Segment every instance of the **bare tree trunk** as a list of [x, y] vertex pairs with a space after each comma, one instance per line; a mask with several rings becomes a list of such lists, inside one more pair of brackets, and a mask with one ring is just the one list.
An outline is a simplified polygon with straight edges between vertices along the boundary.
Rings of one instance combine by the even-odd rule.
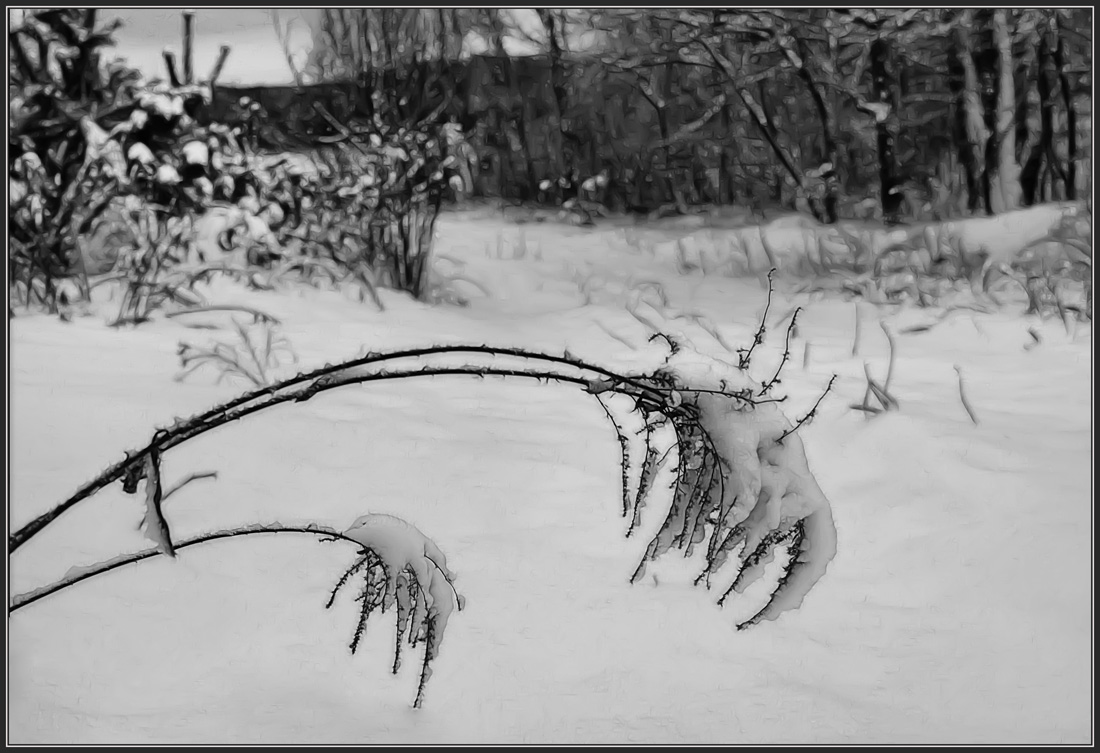
[[688, 214], [687, 202], [684, 196], [681, 180], [677, 174], [678, 156], [672, 151], [675, 145], [678, 151], [681, 145], [670, 143], [670, 134], [672, 130], [670, 109], [667, 104], [673, 99], [674, 89], [674, 78], [677, 74], [677, 70], [672, 64], [664, 66], [662, 81], [662, 97], [663, 106], [661, 110], [662, 124], [662, 139], [664, 143], [664, 176], [661, 203], [673, 202], [681, 214]]
[[1008, 9], [995, 8], [992, 17], [993, 36], [998, 59], [998, 83], [994, 138], [996, 147], [995, 171], [991, 177], [991, 208], [994, 214], [1018, 209], [1021, 201], [1020, 172], [1016, 154], [1016, 131], [1015, 126], [1016, 92], [1014, 73], [1014, 60], [1012, 48], [1012, 36], [1008, 20]]
[[1072, 90], [1068, 72], [1067, 59], [1063, 37], [1061, 30], [1062, 19], [1056, 9], [1052, 25], [1057, 36], [1053, 51], [1053, 57], [1059, 76], [1064, 107], [1066, 112], [1068, 161], [1065, 179], [1066, 199], [1075, 201], [1077, 193], [1077, 114], [1074, 106]]
[[[666, 109], [667, 103], [663, 96], [654, 88], [652, 80], [639, 73], [637, 74], [638, 90], [646, 101], [652, 106], [657, 117], [658, 131], [660, 137], [658, 149], [650, 145], [646, 151], [649, 161], [648, 174], [654, 177], [649, 190], [659, 192], [656, 198], [649, 197], [648, 202], [658, 205], [666, 203], [671, 194], [667, 190], [665, 179], [670, 160], [671, 129]], [[661, 173], [662, 179], [658, 179], [655, 173]], [[639, 203], [646, 204], [646, 200], [639, 200]], [[638, 179], [642, 180], [644, 176], [639, 174]], [[662, 84], [661, 89], [668, 88]]]
[[875, 115], [880, 186], [880, 199], [884, 222], [894, 224], [899, 223], [904, 200], [899, 178], [896, 151], [898, 135], [900, 131], [899, 115], [900, 99], [896, 71], [896, 58], [891, 42], [880, 37], [871, 44], [869, 55], [874, 95], [880, 107]]
[[[721, 70], [739, 98], [745, 106], [753, 122], [762, 134], [784, 169], [799, 187], [808, 195], [808, 183], [803, 172], [797, 167], [778, 140], [778, 132], [760, 104], [749, 90], [740, 80], [740, 76], [726, 55], [722, 54], [704, 39], [698, 39], [711, 59]], [[811, 200], [810, 207], [816, 219], [825, 223], [827, 217], [817, 203]]]
[[[526, 185], [511, 186], [520, 199], [529, 200], [537, 194], [538, 182], [528, 142], [528, 126], [527, 111], [528, 99], [524, 96], [519, 84], [519, 77], [516, 67], [516, 62], [509, 56], [504, 59], [511, 91], [510, 102], [514, 104], [518, 101], [518, 111], [515, 123], [516, 133], [520, 152], [519, 156], [524, 166], [524, 171], [526, 178]], [[502, 155], [502, 159], [506, 157], [511, 167], [515, 156], [509, 142], [509, 148], [506, 155]]]
[[732, 126], [731, 106], [723, 105], [721, 113], [721, 123], [720, 152], [718, 184], [719, 204], [730, 205], [734, 203], [735, 193], [733, 182], [732, 168], [729, 145]]
[[[1015, 124], [1016, 138], [1016, 161], [1021, 168], [1030, 161], [1040, 142], [1040, 133], [1038, 113], [1041, 106], [1041, 98], [1038, 91], [1039, 65], [1038, 55], [1040, 42], [1035, 15], [1036, 11], [1023, 11], [1017, 20], [1014, 38], [1014, 48], [1021, 50], [1015, 69], [1016, 88], [1019, 93], [1016, 104]], [[1025, 193], [1021, 184], [1022, 195]]]
[[969, 204], [971, 211], [978, 211], [980, 200], [984, 200], [986, 213], [991, 213], [988, 192], [984, 190], [986, 182], [986, 167], [985, 163], [986, 149], [990, 136], [980, 95], [978, 73], [974, 62], [969, 30], [972, 23], [973, 15], [970, 9], [964, 9], [955, 24], [953, 51], [962, 75], [961, 87], [958, 92], [960, 113], [966, 145], [962, 161], [968, 168]]
[[1049, 199], [1049, 195], [1044, 194], [1044, 174], [1057, 165], [1054, 147], [1054, 90], [1057, 84], [1057, 75], [1052, 58], [1049, 34], [1041, 30], [1039, 34], [1038, 59], [1036, 80], [1040, 107], [1038, 144], [1030, 153], [1021, 170], [1021, 185], [1024, 201], [1030, 205]]
[[824, 220], [831, 225], [838, 220], [838, 199], [839, 183], [836, 177], [839, 166], [839, 157], [835, 133], [835, 119], [824, 92], [812, 75], [806, 63], [807, 57], [812, 54], [803, 40], [798, 38], [794, 40], [798, 51], [787, 45], [783, 45], [785, 54], [794, 67], [799, 77], [807, 87], [813, 101], [821, 123], [821, 141], [822, 149], [829, 166], [820, 171], [825, 184], [824, 209]]
[[952, 112], [953, 116], [952, 145], [963, 173], [967, 195], [967, 210], [972, 213], [979, 211], [981, 204], [981, 186], [980, 165], [976, 164], [974, 158], [974, 150], [970, 143], [967, 130], [967, 118], [964, 100], [963, 72], [956, 56], [952, 55], [951, 59], [950, 84], [953, 96]]
[[559, 38], [559, 20], [556, 16], [556, 10], [541, 8], [536, 10], [547, 34], [551, 73], [551, 86], [556, 107], [556, 114], [551, 120], [551, 125], [556, 133], [554, 157], [559, 178], [566, 177], [566, 168], [563, 151], [563, 142], [568, 130], [565, 120], [567, 109], [567, 92], [565, 81], [562, 44]]

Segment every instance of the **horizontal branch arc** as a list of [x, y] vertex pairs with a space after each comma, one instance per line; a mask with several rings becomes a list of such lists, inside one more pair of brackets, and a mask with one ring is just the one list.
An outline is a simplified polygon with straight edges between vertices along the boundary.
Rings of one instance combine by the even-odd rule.
[[[72, 577], [67, 576], [52, 584], [21, 594], [13, 596], [9, 608], [9, 615], [22, 608], [50, 595], [93, 577], [163, 554], [159, 548], [151, 548], [143, 551], [118, 557], [87, 568]], [[234, 529], [228, 529], [200, 535], [175, 543], [174, 548], [178, 550], [200, 544], [222, 539], [255, 534], [299, 533], [330, 537], [346, 541], [362, 548], [363, 544], [334, 530], [318, 526], [284, 526], [279, 524], [265, 525], [261, 524]]]
[[[517, 377], [573, 383], [588, 389], [592, 382], [581, 377], [550, 372], [529, 372], [516, 369], [504, 369], [485, 367], [440, 367], [409, 371], [377, 372], [340, 378], [338, 372], [384, 360], [365, 358], [335, 367], [318, 369], [305, 377], [299, 376], [269, 388], [253, 391], [190, 419], [171, 429], [158, 431], [147, 445], [111, 466], [103, 473], [77, 490], [71, 497], [29, 522], [9, 537], [9, 556], [27, 541], [69, 509], [123, 477], [153, 449], [163, 452], [219, 426], [238, 420], [255, 412], [287, 402], [302, 402], [321, 392], [351, 384], [423, 376], [458, 375]], [[569, 363], [567, 359], [545, 355], [541, 360]], [[399, 356], [384, 354], [390, 359], [421, 351], [406, 351]], [[453, 353], [468, 350], [471, 346], [454, 347]], [[623, 381], [619, 375], [608, 372], [615, 381]], [[613, 384], [608, 389], [612, 391], [625, 391]], [[441, 352], [436, 349], [421, 349], [428, 353]], [[640, 386], [648, 392], [653, 391], [647, 385]]]

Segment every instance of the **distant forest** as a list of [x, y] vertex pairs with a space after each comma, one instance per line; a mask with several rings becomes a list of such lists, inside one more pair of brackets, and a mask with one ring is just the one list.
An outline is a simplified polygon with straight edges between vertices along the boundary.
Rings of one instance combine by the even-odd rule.
[[[210, 117], [242, 120], [244, 95], [276, 114], [259, 124], [261, 140], [274, 149], [306, 144], [384, 123], [396, 128], [430, 120], [459, 122], [473, 154], [473, 195], [555, 204], [578, 195], [617, 211], [687, 210], [707, 203], [797, 207], [827, 222], [843, 217], [878, 217], [888, 222], [997, 213], [1044, 201], [1084, 199], [1091, 193], [1091, 9], [819, 9], [538, 10], [538, 28], [520, 28], [495, 9], [332, 9], [323, 11], [308, 73], [317, 84], [294, 87], [218, 87]], [[540, 54], [524, 56], [505, 55], [504, 37], [521, 33]], [[482, 53], [469, 55], [471, 34], [481, 41]]]

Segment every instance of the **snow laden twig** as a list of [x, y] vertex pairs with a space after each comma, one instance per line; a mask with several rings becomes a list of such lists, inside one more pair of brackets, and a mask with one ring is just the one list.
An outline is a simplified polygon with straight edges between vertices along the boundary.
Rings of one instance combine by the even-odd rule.
[[662, 455], [653, 444], [653, 431], [664, 422], [647, 416], [644, 431], [646, 452], [643, 461], [636, 493], [630, 507], [630, 522], [625, 535], [628, 539], [640, 524], [642, 514], [648, 494], [657, 475], [663, 466], [673, 448], [669, 447]]
[[[520, 378], [545, 383], [571, 384], [598, 398], [609, 391], [628, 396], [648, 422], [653, 415], [673, 428], [678, 459], [672, 501], [663, 525], [651, 541], [632, 579], [639, 579], [648, 562], [676, 547], [689, 557], [697, 545], [707, 540], [707, 577], [718, 570], [739, 545], [749, 554], [762, 547], [766, 553], [787, 539], [773, 535], [803, 521], [805, 532], [788, 568], [791, 574], [756, 618], [772, 619], [797, 605], [821, 575], [835, 551], [835, 537], [827, 502], [808, 467], [797, 429], [809, 416], [793, 427], [777, 406], [785, 398], [760, 398], [761, 386], [735, 365], [705, 356], [669, 338], [673, 350], [660, 368], [649, 374], [629, 375], [581, 361], [567, 352], [561, 356], [488, 346], [440, 346], [368, 355], [263, 387], [157, 432], [148, 446], [132, 452], [66, 500], [9, 536], [9, 554], [75, 505], [111, 483], [121, 480], [126, 491], [135, 492], [139, 481], [153, 476], [157, 460], [164, 452], [210, 430], [280, 404], [306, 401], [327, 390], [384, 381], [449, 376]], [[624, 496], [624, 515], [633, 512], [630, 531], [634, 531], [662, 461], [655, 454], [650, 431], [638, 493], [632, 502]], [[438, 365], [423, 359], [456, 353], [487, 361], [480, 364]], [[154, 515], [159, 545], [172, 546], [171, 532], [164, 517]], [[380, 605], [366, 597], [361, 622]], [[626, 439], [620, 423], [605, 404], [621, 443]], [[629, 476], [629, 454], [622, 457], [624, 482]]]
[[[737, 626], [742, 629], [796, 608], [822, 576], [836, 552], [836, 533], [830, 506], [810, 470], [798, 429], [811, 419], [833, 384], [833, 379], [809, 413], [793, 426], [774, 402], [748, 402], [742, 396], [759, 394], [759, 389], [744, 372], [733, 365], [684, 349], [662, 371], [675, 384], [691, 384], [693, 389], [685, 391], [684, 411], [669, 417], [677, 436], [678, 462], [672, 502], [663, 525], [652, 538], [630, 581], [637, 582], [645, 573], [647, 564], [672, 548], [681, 548], [688, 557], [696, 545], [706, 540], [706, 566], [695, 582], [707, 582], [740, 549], [738, 574], [733, 587], [722, 596], [722, 604], [733, 590], [740, 593], [758, 577], [780, 546], [785, 546], [790, 556], [779, 585], [759, 612]], [[717, 388], [702, 392], [704, 386]]]
[[455, 574], [449, 570], [446, 557], [436, 544], [416, 528], [400, 518], [383, 514], [370, 514], [358, 518], [340, 537], [362, 544], [360, 557], [339, 580], [326, 606], [331, 607], [339, 590], [356, 573], [365, 569], [364, 586], [357, 600], [362, 603], [359, 620], [349, 649], [355, 653], [370, 614], [396, 608], [397, 620], [393, 673], [400, 669], [402, 643], [407, 642], [414, 647], [422, 640], [426, 645], [414, 708], [422, 708], [426, 683], [431, 675], [431, 663], [438, 655], [448, 621], [453, 612], [464, 608], [465, 600], [454, 587]]
[[[326, 606], [332, 607], [337, 592], [356, 573], [367, 567], [364, 590], [360, 599], [363, 605], [351, 649], [354, 654], [365, 626], [367, 616], [376, 609], [385, 612], [396, 605], [398, 629], [393, 673], [399, 670], [401, 641], [406, 638], [413, 647], [422, 639], [425, 643], [425, 655], [414, 708], [422, 707], [426, 683], [431, 674], [430, 662], [436, 658], [451, 614], [464, 608], [465, 600], [454, 587], [455, 574], [448, 568], [446, 557], [435, 543], [412, 525], [394, 516], [376, 514], [361, 516], [344, 533], [320, 525], [286, 526], [278, 523], [252, 525], [216, 531], [176, 542], [171, 556], [186, 548], [222, 539], [261, 534], [306, 534], [353, 543], [360, 547], [360, 557], [339, 579]], [[46, 586], [11, 597], [9, 615], [39, 600], [93, 577], [166, 553], [161, 547], [116, 557], [90, 566], [72, 567], [63, 578]]]
[[159, 451], [155, 450], [145, 456], [144, 476], [145, 482], [145, 494], [146, 502], [145, 513], [139, 525], [139, 529], [145, 533], [147, 537], [154, 541], [161, 552], [175, 558], [175, 551], [161, 507], [164, 496], [161, 478], [161, 461]]

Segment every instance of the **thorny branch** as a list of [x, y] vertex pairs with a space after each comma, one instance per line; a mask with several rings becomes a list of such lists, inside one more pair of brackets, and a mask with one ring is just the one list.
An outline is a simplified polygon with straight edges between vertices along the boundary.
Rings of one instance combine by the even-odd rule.
[[[118, 568], [164, 554], [159, 548], [153, 548], [134, 553], [120, 556], [87, 568], [74, 568], [65, 577], [53, 584], [25, 593], [12, 596], [9, 608], [9, 614], [52, 594], [95, 576], [109, 572]], [[321, 526], [284, 526], [280, 524], [259, 524], [239, 528], [222, 530], [204, 534], [180, 541], [174, 544], [175, 551], [220, 539], [259, 534], [290, 533], [301, 533], [328, 537], [347, 541], [361, 547], [360, 543], [334, 530]]]
[[[347, 384], [421, 376], [452, 375], [505, 376], [571, 383], [581, 386], [592, 394], [613, 391], [629, 395], [652, 410], [676, 411], [673, 401], [679, 399], [679, 391], [655, 376], [637, 376], [623, 375], [568, 355], [559, 356], [516, 349], [487, 346], [456, 345], [452, 346], [437, 346], [384, 353], [372, 353], [344, 363], [326, 366], [250, 392], [189, 419], [178, 421], [170, 427], [157, 433], [156, 439], [144, 448], [130, 453], [99, 476], [79, 489], [71, 497], [22, 527], [9, 537], [9, 553], [13, 552], [68, 509], [126, 475], [151, 452], [167, 450], [219, 426], [280, 403], [306, 400], [323, 391]], [[355, 372], [357, 368], [379, 363], [449, 353], [463, 353], [502, 356], [564, 365], [594, 374], [598, 379], [550, 372], [482, 367], [456, 367], [369, 373]]]
[[[715, 404], [705, 396], [719, 395], [736, 408], [779, 402], [784, 398], [756, 399], [749, 388], [731, 392], [723, 380], [717, 389], [687, 387], [669, 361], [650, 375], [624, 375], [580, 360], [567, 351], [560, 356], [501, 347], [457, 345], [438, 346], [385, 353], [370, 353], [342, 364], [331, 365], [261, 388], [156, 432], [147, 447], [132, 452], [68, 499], [14, 533], [9, 540], [9, 554], [77, 503], [115, 481], [122, 480], [125, 492], [134, 493], [142, 480], [160, 474], [157, 460], [163, 452], [210, 430], [279, 404], [305, 401], [322, 392], [348, 385], [410, 378], [452, 375], [519, 378], [579, 386], [598, 400], [611, 421], [622, 449], [623, 515], [631, 517], [628, 535], [635, 530], [645, 497], [664, 461], [652, 443], [654, 427], [671, 424], [676, 438], [665, 454], [678, 449], [672, 506], [631, 579], [635, 581], [643, 574], [647, 562], [675, 547], [690, 556], [694, 547], [707, 539], [708, 573], [715, 571], [738, 544], [746, 540], [744, 527], [727, 521], [732, 509], [759, 501], [726, 499], [726, 486], [735, 461], [724, 456], [704, 425]], [[609, 391], [629, 396], [646, 421], [646, 452], [636, 497], [631, 499], [629, 485], [631, 463], [625, 431], [601, 396]], [[568, 366], [570, 371], [541, 369], [529, 364], [434, 365], [421, 359], [425, 356], [456, 353], [475, 354]], [[168, 526], [157, 509], [158, 551], [174, 551]], [[779, 444], [811, 419], [835, 380], [835, 376], [808, 414], [773, 442]], [[788, 328], [787, 353], [765, 391], [773, 386], [789, 356], [789, 341], [797, 319], [797, 311]], [[809, 576], [801, 575], [796, 590], [811, 587], [823, 570]], [[763, 611], [770, 619], [784, 609], [773, 597]], [[356, 635], [360, 634], [374, 602], [367, 599]], [[136, 560], [131, 556], [105, 564], [108, 569]], [[353, 566], [341, 579], [333, 593], [359, 570]], [[815, 530], [827, 532], [832, 520], [827, 516]], [[674, 352], [681, 346], [675, 339], [664, 337]], [[780, 413], [763, 420], [787, 423]], [[311, 527], [307, 531], [332, 536], [326, 529]], [[82, 571], [67, 580], [77, 581], [89, 576]], [[156, 491], [159, 481], [145, 482]], [[222, 532], [213, 536], [241, 535]], [[154, 555], [142, 552], [137, 559]]]

